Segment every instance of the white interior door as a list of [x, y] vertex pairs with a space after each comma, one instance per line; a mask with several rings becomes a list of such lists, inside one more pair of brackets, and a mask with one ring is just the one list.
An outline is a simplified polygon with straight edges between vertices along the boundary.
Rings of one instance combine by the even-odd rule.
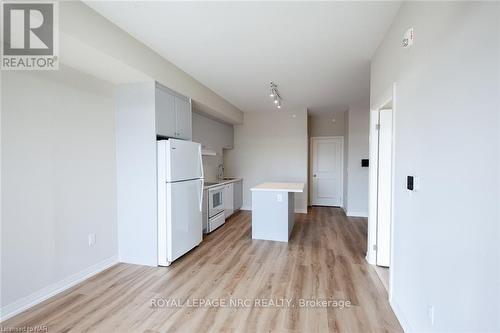
[[376, 261], [377, 265], [389, 267], [390, 261], [391, 226], [392, 188], [392, 109], [384, 109], [379, 111], [378, 169], [378, 183], [377, 206], [377, 254]]
[[343, 137], [325, 137], [323, 138], [317, 137], [312, 139], [311, 144], [311, 154], [312, 164], [311, 168], [312, 190], [312, 204], [326, 206], [342, 206], [343, 202]]
[[201, 202], [202, 198], [203, 180], [196, 180], [172, 183], [167, 184], [167, 252], [167, 257], [170, 262], [178, 258], [199, 244], [202, 239], [202, 209]]

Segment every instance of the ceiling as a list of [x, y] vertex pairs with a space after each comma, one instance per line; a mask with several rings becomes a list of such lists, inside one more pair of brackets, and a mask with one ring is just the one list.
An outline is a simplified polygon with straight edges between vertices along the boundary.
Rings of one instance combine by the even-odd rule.
[[132, 2], [92, 1], [86, 4], [214, 91], [244, 112], [267, 111], [276, 111], [269, 94], [269, 81], [275, 81], [283, 98], [283, 110], [306, 108], [312, 113], [319, 114], [346, 110], [349, 104], [369, 100], [369, 61], [393, 20], [400, 6], [399, 2], [237, 2], [182, 2], [136, 1]]

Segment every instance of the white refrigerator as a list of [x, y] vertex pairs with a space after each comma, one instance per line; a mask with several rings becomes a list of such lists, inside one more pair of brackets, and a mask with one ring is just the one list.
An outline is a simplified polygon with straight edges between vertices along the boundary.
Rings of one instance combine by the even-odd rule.
[[157, 141], [158, 205], [158, 266], [168, 266], [174, 261], [198, 245], [202, 240], [202, 210], [203, 188], [203, 171], [201, 149], [200, 143], [174, 139]]

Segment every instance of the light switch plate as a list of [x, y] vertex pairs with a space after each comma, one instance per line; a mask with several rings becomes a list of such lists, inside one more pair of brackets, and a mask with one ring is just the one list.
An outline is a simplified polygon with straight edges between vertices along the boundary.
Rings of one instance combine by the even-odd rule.
[[282, 202], [283, 200], [283, 195], [281, 194], [277, 194], [277, 200], [278, 202]]

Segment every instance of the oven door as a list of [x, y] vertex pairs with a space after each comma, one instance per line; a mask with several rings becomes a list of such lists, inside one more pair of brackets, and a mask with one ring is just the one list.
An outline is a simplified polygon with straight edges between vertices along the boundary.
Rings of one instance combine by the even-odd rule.
[[210, 218], [216, 215], [224, 210], [224, 187], [219, 187], [221, 188], [217, 188], [209, 189], [209, 216]]

